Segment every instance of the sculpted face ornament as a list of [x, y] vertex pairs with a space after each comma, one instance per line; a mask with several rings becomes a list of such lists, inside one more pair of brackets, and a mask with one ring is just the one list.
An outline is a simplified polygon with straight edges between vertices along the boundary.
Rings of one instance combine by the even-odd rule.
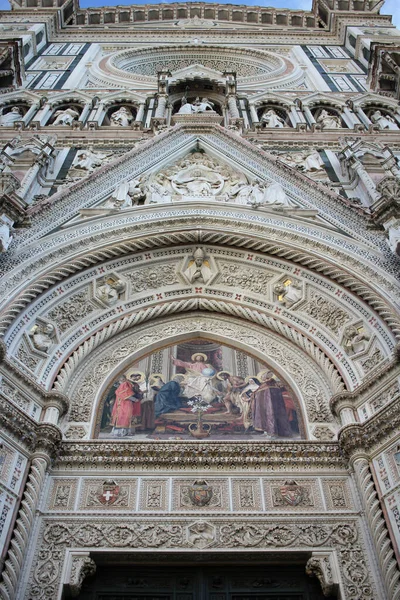
[[207, 482], [203, 480], [197, 480], [189, 487], [188, 494], [190, 499], [193, 505], [201, 507], [206, 506], [210, 502], [213, 495], [213, 490], [211, 486]]

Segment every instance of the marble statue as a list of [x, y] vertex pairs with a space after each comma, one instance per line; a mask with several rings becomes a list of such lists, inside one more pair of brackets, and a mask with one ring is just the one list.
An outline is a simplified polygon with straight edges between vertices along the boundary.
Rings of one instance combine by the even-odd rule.
[[2, 113], [0, 117], [0, 126], [11, 126], [16, 122], [21, 120], [23, 116], [21, 112], [21, 109], [17, 106], [13, 106], [9, 112], [7, 113]]
[[140, 187], [140, 180], [134, 179], [130, 181], [124, 181], [119, 184], [109, 199], [103, 207], [120, 209], [129, 208], [138, 203], [139, 198], [143, 196], [143, 193]]
[[106, 156], [106, 154], [95, 153], [91, 149], [87, 150], [82, 150], [77, 153], [72, 164], [72, 168], [88, 171], [88, 172], [93, 171], [96, 167], [101, 166], [103, 160]]
[[373, 124], [378, 125], [380, 129], [394, 130], [398, 130], [399, 128], [394, 119], [389, 115], [382, 115], [381, 111], [377, 110], [370, 117]]
[[199, 113], [204, 112], [208, 110], [214, 110], [214, 103], [210, 101], [207, 97], [203, 97], [201, 100], [198, 96], [194, 101], [193, 105], [195, 108], [195, 112]]
[[118, 303], [121, 295], [125, 290], [126, 286], [122, 280], [118, 279], [115, 280], [111, 279], [105, 279], [97, 288], [96, 293], [96, 297], [109, 307], [113, 306]]
[[210, 279], [212, 275], [212, 272], [206, 259], [205, 253], [203, 249], [199, 247], [194, 251], [192, 259], [189, 263], [189, 265], [184, 272], [184, 274], [190, 283], [207, 283]]
[[11, 243], [13, 238], [11, 234], [13, 222], [9, 218], [4, 215], [0, 216], [0, 253], [7, 251]]
[[274, 183], [265, 188], [263, 198], [262, 204], [273, 204], [283, 206], [290, 206], [290, 203], [286, 194], [282, 186], [278, 183]]
[[236, 204], [246, 205], [250, 203], [250, 199], [252, 195], [253, 189], [253, 185], [247, 182], [239, 181], [232, 186], [230, 192], [229, 196]]
[[181, 101], [181, 106], [177, 114], [185, 114], [202, 113], [208, 111], [214, 111], [214, 104], [206, 97], [200, 99], [198, 96], [192, 104], [187, 101], [186, 97], [183, 97]]
[[260, 119], [260, 122], [265, 125], [266, 128], [281, 128], [285, 127], [285, 123], [284, 119], [277, 114], [275, 110], [271, 109], [265, 109]]
[[38, 350], [47, 354], [54, 341], [55, 327], [50, 324], [36, 324], [30, 329], [29, 333], [33, 346]]
[[181, 100], [181, 106], [177, 114], [191, 114], [195, 112], [193, 109], [193, 105], [187, 101], [186, 97], [183, 97]]
[[329, 113], [327, 110], [323, 109], [317, 119], [316, 118], [317, 123], [321, 125], [322, 129], [334, 129], [341, 128], [342, 126], [340, 118], [337, 116]]
[[122, 106], [116, 111], [111, 114], [110, 119], [110, 125], [116, 127], [128, 127], [134, 119], [133, 115], [129, 108]]
[[169, 203], [172, 201], [171, 196], [165, 188], [159, 183], [155, 181], [153, 181], [146, 185], [146, 199], [145, 204], [158, 204]]
[[58, 125], [66, 126], [71, 125], [75, 121], [79, 119], [79, 113], [71, 108], [67, 108], [69, 109], [64, 109], [56, 111], [54, 115], [56, 118], [52, 124], [57, 126]]
[[279, 283], [275, 284], [274, 288], [274, 292], [278, 298], [278, 301], [286, 307], [289, 308], [301, 299], [302, 295], [302, 289], [300, 285], [288, 279], [285, 283]]
[[323, 170], [325, 170], [325, 166], [323, 161], [320, 155], [317, 150], [313, 150], [310, 154], [305, 155], [302, 161], [301, 168], [305, 172], [313, 172]]

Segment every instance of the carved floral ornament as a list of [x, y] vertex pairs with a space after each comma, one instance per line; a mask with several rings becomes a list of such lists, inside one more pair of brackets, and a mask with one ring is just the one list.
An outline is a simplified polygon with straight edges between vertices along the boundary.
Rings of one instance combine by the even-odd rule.
[[[29, 595], [39, 600], [50, 597], [56, 597], [62, 581], [61, 573], [69, 570], [64, 568], [64, 561], [84, 560], [89, 573], [94, 571], [94, 562], [84, 555], [84, 548], [103, 550], [109, 548], [115, 551], [128, 549], [161, 551], [166, 549], [177, 551], [181, 549], [196, 550], [208, 549], [230, 551], [247, 551], [276, 548], [277, 549], [311, 551], [323, 548], [326, 557], [339, 562], [339, 569], [335, 569], [335, 581], [340, 577], [346, 600], [371, 600], [376, 597], [369, 580], [369, 566], [365, 559], [366, 554], [356, 522], [352, 519], [320, 523], [303, 519], [293, 523], [280, 520], [246, 521], [234, 521], [217, 519], [201, 520], [179, 519], [167, 524], [151, 520], [147, 516], [145, 521], [124, 519], [123, 523], [116, 525], [115, 521], [90, 519], [84, 522], [62, 519], [55, 522], [50, 521], [44, 522], [40, 550], [37, 554], [29, 579]], [[315, 576], [321, 577], [315, 561], [307, 566]], [[332, 564], [325, 566], [331, 575], [325, 573], [324, 580], [332, 584]], [[71, 568], [70, 582], [76, 583], [77, 577]], [[331, 557], [327, 549], [334, 550], [337, 558]], [[71, 557], [68, 550], [72, 545], [75, 553]]]

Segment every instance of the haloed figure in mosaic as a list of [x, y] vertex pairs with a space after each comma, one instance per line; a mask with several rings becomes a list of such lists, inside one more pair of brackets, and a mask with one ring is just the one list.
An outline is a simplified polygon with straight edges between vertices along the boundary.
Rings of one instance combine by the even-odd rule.
[[241, 439], [244, 435], [248, 439], [299, 438], [301, 426], [295, 397], [285, 384], [263, 364], [248, 354], [221, 344], [201, 339], [197, 339], [171, 347], [162, 349], [130, 366], [110, 387], [105, 399], [99, 425], [99, 438], [146, 439], [150, 440], [187, 439], [193, 438], [194, 423], [197, 419], [204, 423], [210, 439]]

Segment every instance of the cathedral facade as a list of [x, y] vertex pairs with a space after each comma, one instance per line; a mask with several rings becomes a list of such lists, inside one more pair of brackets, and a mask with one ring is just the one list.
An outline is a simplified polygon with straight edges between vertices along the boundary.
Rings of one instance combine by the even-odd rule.
[[51, 600], [75, 597], [86, 600], [302, 600], [328, 597], [344, 600], [400, 600], [400, 279], [400, 33], [380, 11], [384, 0], [314, 0], [311, 11], [196, 2], [81, 9], [77, 0], [11, 0], [11, 10], [0, 12], [0, 333], [0, 599], [5, 600]]

